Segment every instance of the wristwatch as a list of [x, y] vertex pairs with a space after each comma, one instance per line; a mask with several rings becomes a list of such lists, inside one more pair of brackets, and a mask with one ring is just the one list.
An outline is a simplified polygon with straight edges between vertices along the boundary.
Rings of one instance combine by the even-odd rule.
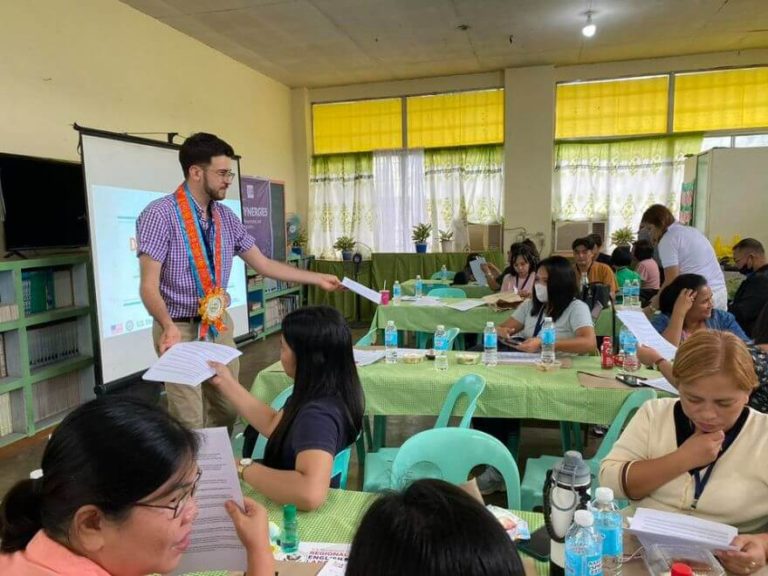
[[239, 460], [237, 467], [238, 476], [241, 482], [244, 481], [243, 474], [245, 469], [254, 463], [253, 458], [243, 458]]
[[653, 362], [653, 365], [657, 368], [655, 369], [659, 369], [659, 365], [663, 362], [667, 360], [665, 359], [667, 358], [661, 357], [659, 358]]

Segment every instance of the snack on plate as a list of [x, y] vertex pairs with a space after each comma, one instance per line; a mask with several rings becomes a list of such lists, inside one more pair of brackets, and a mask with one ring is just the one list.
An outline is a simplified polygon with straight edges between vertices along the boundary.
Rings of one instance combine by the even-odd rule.
[[499, 521], [505, 530], [513, 540], [526, 540], [530, 539], [530, 533], [528, 525], [526, 521], [520, 518], [510, 511], [506, 509], [492, 505], [485, 506]]
[[458, 364], [465, 365], [473, 365], [478, 363], [480, 356], [478, 353], [466, 352], [461, 352], [456, 354], [456, 359]]
[[550, 364], [545, 364], [540, 362], [536, 362], [535, 365], [537, 369], [543, 371], [548, 372], [558, 370], [562, 366], [561, 362], [557, 360]]
[[424, 354], [417, 352], [407, 352], [409, 353], [404, 353], [401, 357], [402, 362], [406, 364], [416, 364], [422, 362], [424, 359]]
[[671, 572], [672, 564], [678, 562], [686, 564], [692, 569], [694, 576], [725, 576], [725, 572], [722, 566], [710, 551], [693, 545], [665, 543], [656, 543], [651, 545], [646, 549], [645, 562], [652, 576], [668, 576]]

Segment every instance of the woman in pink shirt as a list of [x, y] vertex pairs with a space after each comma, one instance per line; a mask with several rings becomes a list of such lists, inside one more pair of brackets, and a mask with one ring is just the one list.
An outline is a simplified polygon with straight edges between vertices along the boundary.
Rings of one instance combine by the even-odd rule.
[[[190, 536], [197, 513], [195, 494], [201, 475], [197, 462], [198, 437], [162, 410], [129, 398], [109, 396], [88, 402], [71, 413], [54, 432], [44, 451], [41, 477], [19, 481], [4, 497], [0, 509], [0, 573], [4, 576], [135, 576], [173, 572], [190, 543]], [[246, 501], [244, 513], [230, 501], [227, 508], [248, 554], [248, 574], [254, 576], [274, 574], [265, 510], [253, 501]]]
[[660, 286], [660, 271], [657, 263], [653, 258], [654, 250], [650, 241], [641, 239], [636, 241], [633, 246], [633, 256], [638, 262], [635, 270], [641, 277], [642, 281], [641, 288], [644, 289], [658, 290]]

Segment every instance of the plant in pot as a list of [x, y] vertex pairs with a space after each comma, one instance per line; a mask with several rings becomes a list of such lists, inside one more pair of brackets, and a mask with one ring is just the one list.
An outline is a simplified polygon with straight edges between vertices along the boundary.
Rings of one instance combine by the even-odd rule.
[[629, 227], [626, 227], [615, 230], [611, 235], [611, 242], [616, 246], [630, 246], [635, 239], [634, 233]]
[[307, 244], [308, 238], [307, 234], [306, 229], [302, 227], [303, 228], [299, 228], [294, 239], [292, 243], [292, 253], [296, 254], [300, 256], [303, 254], [303, 249]]
[[453, 230], [438, 230], [439, 234], [439, 238], [441, 245], [442, 252], [446, 253], [451, 251], [453, 247], [453, 237], [454, 233]]
[[348, 261], [352, 259], [353, 251], [356, 243], [355, 239], [350, 236], [339, 236], [333, 246], [334, 249], [342, 252], [342, 260]]
[[412, 239], [416, 246], [416, 253], [426, 253], [427, 249], [427, 240], [430, 236], [432, 231], [432, 224], [422, 223], [412, 226]]

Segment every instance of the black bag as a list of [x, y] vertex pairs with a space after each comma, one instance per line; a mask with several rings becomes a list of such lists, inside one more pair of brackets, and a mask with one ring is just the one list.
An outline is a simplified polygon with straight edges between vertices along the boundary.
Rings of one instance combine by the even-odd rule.
[[610, 289], [608, 285], [601, 283], [590, 283], [583, 287], [581, 292], [580, 299], [586, 303], [590, 310], [594, 320], [596, 320], [603, 309], [608, 307], [611, 300]]

